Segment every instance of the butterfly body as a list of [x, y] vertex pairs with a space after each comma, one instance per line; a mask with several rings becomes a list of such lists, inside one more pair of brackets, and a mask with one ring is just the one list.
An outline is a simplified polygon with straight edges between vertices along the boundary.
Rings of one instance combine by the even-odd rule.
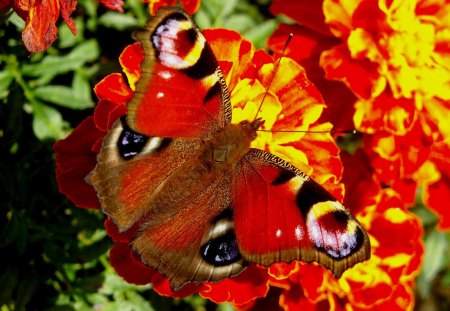
[[250, 147], [264, 121], [260, 119], [231, 125], [231, 105], [225, 80], [213, 53], [203, 36], [187, 14], [176, 8], [162, 8], [144, 30], [136, 35], [143, 49], [142, 73], [135, 94], [128, 104], [126, 118], [116, 121], [109, 133], [105, 136], [95, 169], [87, 177], [96, 190], [103, 210], [121, 231], [136, 230], [130, 245], [141, 257], [143, 262], [168, 277], [173, 288], [177, 289], [189, 282], [219, 281], [238, 274], [251, 262], [267, 266], [280, 261], [287, 262], [298, 260], [319, 262], [339, 277], [346, 269], [370, 257], [370, 244], [367, 234], [357, 220], [333, 197], [304, 173], [286, 161], [268, 152]]
[[259, 119], [254, 122], [242, 122], [238, 124], [229, 124], [225, 128], [212, 138], [199, 144], [198, 149], [194, 151], [193, 157], [185, 162], [163, 181], [158, 186], [149, 197], [146, 202], [148, 209], [152, 211], [152, 215], [149, 215], [150, 222], [157, 224], [170, 220], [174, 215], [185, 208], [186, 202], [194, 200], [198, 194], [204, 191], [211, 184], [215, 181], [224, 179], [226, 176], [230, 176], [239, 161], [250, 149], [250, 144], [256, 137], [256, 131], [261, 123]]

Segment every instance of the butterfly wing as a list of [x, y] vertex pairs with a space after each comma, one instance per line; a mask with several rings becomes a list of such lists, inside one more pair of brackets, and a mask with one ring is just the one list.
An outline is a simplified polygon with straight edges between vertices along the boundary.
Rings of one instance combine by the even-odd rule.
[[131, 129], [139, 133], [150, 136], [169, 137], [210, 137], [231, 121], [231, 108], [228, 91], [224, 78], [217, 61], [205, 38], [188, 15], [181, 10], [173, 7], [162, 7], [153, 18], [149, 21], [144, 30], [135, 34], [136, 39], [140, 41], [144, 52], [144, 59], [141, 65], [142, 69], [141, 77], [137, 84], [135, 94], [128, 104], [127, 121]]
[[230, 202], [230, 176], [217, 180], [212, 183], [194, 199], [186, 201], [184, 206], [168, 218], [160, 214], [150, 214], [148, 220], [142, 227], [142, 231], [131, 243], [132, 247], [141, 255], [144, 262], [166, 276], [175, 290], [190, 282], [218, 281], [239, 274], [245, 267], [245, 262], [239, 252], [235, 236], [231, 212], [229, 208]]
[[325, 190], [302, 172], [287, 162], [269, 153], [256, 149], [251, 149], [249, 153], [239, 162], [233, 178], [234, 212], [237, 240], [241, 253], [246, 260], [267, 266], [276, 262], [289, 262], [293, 260], [301, 260], [307, 262], [315, 261], [330, 269], [337, 278], [346, 270], [357, 263], [370, 258], [370, 244], [367, 234], [358, 221], [335, 199]]

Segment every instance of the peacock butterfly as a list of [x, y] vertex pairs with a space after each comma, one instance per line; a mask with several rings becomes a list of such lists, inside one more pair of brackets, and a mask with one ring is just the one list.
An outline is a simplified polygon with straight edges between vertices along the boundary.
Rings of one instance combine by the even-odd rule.
[[289, 262], [296, 260], [321, 263], [339, 278], [345, 270], [370, 257], [370, 244], [367, 234], [359, 222], [330, 194], [303, 172], [277, 156], [250, 146], [263, 122], [260, 118], [231, 125], [231, 106], [226, 83], [214, 54], [200, 31], [189, 16], [178, 8], [162, 7], [142, 31], [135, 34], [144, 51], [141, 76], [133, 96], [127, 105], [127, 116], [117, 121], [103, 140], [96, 167], [87, 177], [96, 190], [103, 210], [122, 231], [138, 227], [130, 246], [141, 256], [144, 263], [166, 276], [175, 290], [190, 282], [219, 281], [239, 274], [251, 262], [267, 266], [277, 262]]

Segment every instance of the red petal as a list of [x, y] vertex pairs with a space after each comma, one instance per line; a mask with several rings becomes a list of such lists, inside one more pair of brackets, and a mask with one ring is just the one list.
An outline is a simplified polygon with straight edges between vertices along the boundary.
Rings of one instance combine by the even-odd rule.
[[146, 266], [141, 262], [138, 261], [134, 258], [133, 251], [128, 244], [122, 243], [116, 243], [110, 251], [110, 261], [111, 265], [121, 277], [129, 283], [141, 285], [149, 284], [151, 281], [154, 274], [158, 272]]
[[340, 41], [332, 37], [325, 36], [302, 26], [281, 24], [268, 41], [268, 46], [274, 51], [279, 54], [281, 53], [287, 38], [290, 33], [295, 34], [285, 52], [285, 55], [292, 58], [305, 68], [308, 77], [319, 90], [327, 106], [322, 115], [320, 120], [332, 122], [335, 130], [347, 130], [353, 128], [354, 103], [356, 98], [352, 92], [342, 82], [326, 80], [323, 69], [319, 67], [319, 60], [322, 52], [331, 48], [339, 43]]
[[280, 305], [280, 297], [283, 292], [281, 288], [274, 287], [270, 287], [270, 289], [268, 293], [265, 297], [257, 299], [246, 304], [239, 305], [235, 306], [237, 310], [244, 311], [284, 311]]
[[314, 30], [320, 33], [331, 36], [331, 33], [328, 27], [325, 23], [325, 17], [322, 9], [323, 1], [294, 0], [274, 0], [271, 5], [270, 8], [271, 13], [275, 15], [279, 14], [283, 14], [293, 19], [309, 28]]
[[447, 175], [443, 175], [439, 181], [428, 186], [425, 191], [427, 192], [425, 198], [425, 202], [427, 206], [436, 212], [440, 216], [439, 227], [443, 230], [450, 230], [450, 209], [447, 202], [450, 202], [450, 177]]
[[403, 201], [407, 207], [411, 207], [415, 204], [416, 200], [416, 192], [418, 187], [418, 183], [414, 180], [408, 178], [406, 179], [398, 179], [393, 182], [392, 187], [397, 193], [399, 193], [403, 200]]
[[56, 178], [60, 192], [66, 195], [76, 206], [84, 208], [92, 208], [99, 209], [99, 204], [96, 192], [92, 186], [86, 183], [85, 179], [87, 175], [96, 166], [96, 154], [92, 149], [97, 140], [102, 138], [105, 132], [98, 130], [95, 125], [92, 117], [88, 117], [76, 128], [72, 132], [66, 139], [58, 141], [54, 144], [54, 151], [56, 155]]
[[200, 6], [200, 0], [181, 0], [182, 6], [185, 11], [190, 15], [194, 14], [199, 8]]
[[174, 298], [184, 298], [196, 293], [197, 293], [204, 288], [204, 285], [191, 283], [184, 286], [180, 289], [176, 291], [173, 291], [167, 278], [159, 273], [155, 273], [152, 278], [153, 289], [159, 294], [164, 296], [168, 296]]
[[147, 0], [143, 2], [149, 2], [149, 10], [151, 15], [154, 16], [160, 7], [165, 6], [174, 6], [177, 4], [177, 0]]
[[122, 13], [123, 13], [123, 8], [124, 2], [121, 0], [101, 0], [101, 3], [106, 7], [109, 9]]
[[128, 87], [122, 75], [118, 73], [114, 73], [107, 76], [98, 83], [94, 88], [95, 93], [99, 99], [106, 99], [112, 102], [117, 103], [124, 103], [128, 102], [131, 98], [133, 94], [132, 90]]
[[122, 103], [118, 104], [105, 99], [101, 99], [98, 104], [94, 112], [94, 118], [96, 126], [100, 129], [106, 132], [111, 128], [114, 122], [126, 113], [126, 105]]
[[0, 11], [7, 8], [11, 6], [10, 0], [0, 0]]
[[119, 58], [119, 61], [128, 79], [129, 84], [133, 90], [137, 81], [139, 80], [141, 72], [141, 64], [143, 60], [144, 56], [143, 48], [141, 46], [139, 42], [137, 42], [128, 46], [124, 49]]
[[225, 76], [227, 80], [228, 89], [231, 90], [236, 86], [238, 80], [242, 78], [242, 73], [249, 64], [253, 53], [253, 47], [251, 43], [235, 31], [223, 29], [217, 29], [215, 30], [207, 30], [203, 31], [204, 36], [211, 47], [219, 63], [225, 61], [232, 64], [232, 68], [228, 70], [229, 74]]
[[200, 292], [201, 296], [209, 299], [217, 303], [226, 302], [230, 302], [238, 305], [247, 303], [259, 297], [263, 297], [267, 294], [269, 287], [268, 283], [269, 277], [265, 268], [261, 268], [251, 263], [240, 275], [227, 279], [218, 283], [205, 283], [205, 289]]
[[[155, 0], [149, 1], [147, 0], [143, 2], [150, 2], [149, 6], [150, 12], [151, 15], [155, 15], [155, 14], [160, 7], [165, 6], [176, 6], [178, 1], [176, 0]], [[200, 0], [181, 0], [181, 3], [184, 10], [190, 15], [194, 14], [199, 8], [200, 6]]]
[[355, 214], [361, 211], [366, 207], [371, 206], [376, 204], [381, 188], [378, 182], [374, 178], [374, 173], [369, 160], [369, 157], [360, 149], [352, 156], [344, 152], [340, 154], [344, 168], [343, 181], [346, 187], [346, 194], [344, 202], [344, 205], [348, 208]]
[[22, 38], [27, 50], [33, 53], [43, 51], [56, 39], [57, 35], [56, 21], [58, 20], [60, 9], [59, 1], [51, 0], [44, 0], [40, 1], [36, 1], [29, 9], [25, 27], [22, 33]]
[[130, 243], [131, 241], [136, 235], [137, 229], [138, 231], [138, 227], [136, 224], [124, 232], [120, 232], [118, 228], [110, 218], [109, 217], [105, 220], [104, 225], [107, 233], [111, 238], [114, 242], [119, 243], [119, 242], [124, 243]]
[[60, 0], [61, 8], [61, 14], [63, 19], [73, 34], [75, 35], [77, 34], [77, 30], [76, 29], [75, 24], [70, 16], [75, 9], [77, 4], [77, 0]]
[[366, 99], [371, 97], [374, 82], [379, 78], [378, 68], [378, 64], [372, 63], [366, 59], [358, 60], [352, 58], [345, 44], [340, 44], [329, 50], [322, 53], [320, 61], [320, 66], [324, 69], [326, 78], [332, 80], [337, 80], [344, 83], [357, 95]]

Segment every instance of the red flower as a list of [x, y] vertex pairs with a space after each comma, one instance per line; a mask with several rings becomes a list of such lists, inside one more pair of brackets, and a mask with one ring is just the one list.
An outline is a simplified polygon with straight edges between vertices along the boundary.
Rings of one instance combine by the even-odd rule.
[[450, 137], [450, 127], [447, 121], [450, 109], [449, 93], [450, 71], [446, 64], [450, 52], [447, 38], [449, 13], [450, 4], [446, 1], [427, 1], [401, 2], [360, 0], [353, 2], [323, 0], [312, 6], [306, 1], [275, 0], [270, 8], [273, 13], [284, 13], [304, 26], [281, 26], [268, 42], [271, 48], [279, 52], [288, 32], [294, 32], [295, 36], [287, 55], [294, 58], [307, 67], [312, 81], [318, 85], [329, 107], [329, 113], [324, 115], [339, 129], [355, 127], [365, 134], [363, 148], [367, 155], [380, 183], [384, 186], [389, 186], [401, 193], [409, 206], [413, 206], [418, 186], [424, 186], [424, 201], [441, 216], [441, 228], [448, 228], [450, 221], [448, 214], [440, 203], [447, 198], [450, 191], [443, 165], [436, 166], [439, 161], [433, 155], [433, 150], [439, 150]]
[[[57, 37], [57, 30], [56, 23], [60, 15], [74, 35], [77, 33], [76, 28], [71, 16], [77, 4], [77, 0], [39, 0], [34, 1], [18, 0], [2, 0], [0, 3], [0, 10], [10, 7], [26, 22], [25, 27], [22, 33], [22, 39], [27, 50], [32, 53], [40, 52], [46, 50], [53, 42]], [[123, 4], [123, 0], [100, 0], [108, 8], [119, 12], [123, 12], [122, 8]]]
[[[424, 186], [424, 202], [443, 216], [441, 228], [448, 227], [450, 215], [443, 203], [450, 193], [444, 154], [449, 151], [442, 142], [449, 134], [448, 127], [441, 119], [448, 114], [448, 90], [443, 89], [450, 79], [450, 73], [440, 60], [448, 58], [448, 45], [443, 43], [442, 35], [446, 30], [441, 16], [448, 15], [448, 4], [434, 1], [396, 2], [362, 0], [354, 2], [321, 0], [311, 11], [310, 3], [305, 1], [275, 0], [271, 8], [272, 12], [285, 14], [303, 24], [291, 26], [282, 25], [268, 42], [275, 51], [279, 50], [289, 31], [296, 35], [286, 54], [308, 67], [311, 78], [321, 90], [331, 112], [326, 115], [339, 129], [355, 127], [363, 133], [362, 148], [353, 156], [343, 156], [344, 176], [347, 192], [344, 204], [360, 214], [362, 222], [371, 237], [373, 256], [368, 263], [360, 266], [364, 273], [349, 279], [346, 273], [339, 281], [341, 289], [352, 288], [351, 292], [332, 295], [323, 292], [320, 309], [359, 309], [378, 309], [399, 310], [412, 309], [414, 304], [413, 294], [414, 278], [419, 271], [423, 249], [421, 241], [422, 230], [418, 219], [405, 209], [414, 204], [418, 185]], [[300, 298], [291, 300], [292, 306], [305, 306], [318, 301]]]
[[450, 198], [450, 167], [448, 159], [450, 152], [450, 141], [446, 140], [438, 143], [434, 145], [431, 151], [430, 159], [422, 166], [416, 178], [424, 184], [423, 199], [424, 203], [430, 208], [437, 213], [440, 217], [439, 227], [444, 230], [450, 230], [450, 209], [446, 203]]
[[[95, 165], [95, 160], [101, 137], [105, 135], [114, 121], [126, 112], [126, 103], [132, 95], [136, 82], [139, 78], [143, 52], [137, 43], [126, 48], [122, 54], [120, 60], [130, 86], [129, 88], [120, 74], [113, 74], [102, 80], [94, 89], [100, 101], [94, 112], [94, 118], [90, 118], [74, 130], [68, 138], [55, 144], [57, 166], [56, 173], [61, 192], [80, 207], [99, 208], [92, 189], [88, 190], [84, 178]], [[151, 268], [145, 266], [128, 245], [135, 233], [136, 226], [122, 233], [117, 228], [109, 219], [104, 223], [108, 234], [115, 243], [110, 254], [111, 264], [124, 279], [132, 283], [141, 284], [152, 283], [155, 290], [160, 294], [175, 297], [184, 297], [193, 293], [197, 293], [216, 302], [228, 301], [237, 305], [247, 304], [257, 298], [266, 296], [275, 279], [283, 280], [289, 277], [302, 266], [304, 270], [319, 277], [331, 274], [314, 265], [292, 264], [291, 269], [277, 270], [277, 265], [268, 270], [252, 264], [238, 276], [217, 283], [189, 284], [175, 292], [170, 288], [168, 280]], [[257, 107], [265, 93], [266, 86], [275, 69], [275, 60], [265, 52], [255, 51], [252, 45], [235, 32], [226, 30], [209, 30], [204, 33], [219, 61], [229, 87], [233, 108], [233, 122], [254, 118]], [[317, 122], [324, 107], [320, 94], [307, 78], [303, 69], [292, 60], [285, 58], [281, 62], [263, 107], [259, 115], [266, 120], [265, 129], [329, 129], [330, 125]], [[343, 187], [337, 183], [341, 175], [342, 167], [338, 157], [338, 149], [329, 134], [307, 135], [303, 133], [264, 132], [253, 142], [253, 146], [268, 150], [285, 158], [313, 176], [339, 198], [343, 197]], [[80, 200], [76, 196], [85, 196], [86, 200]], [[82, 144], [75, 143], [80, 139]]]

